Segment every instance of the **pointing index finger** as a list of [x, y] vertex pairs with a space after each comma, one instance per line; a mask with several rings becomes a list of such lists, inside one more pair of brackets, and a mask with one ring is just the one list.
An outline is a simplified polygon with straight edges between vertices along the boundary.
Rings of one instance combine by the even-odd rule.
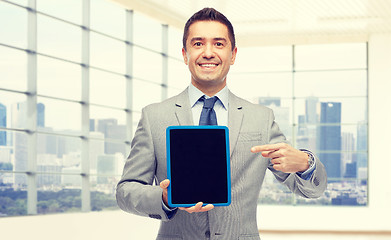
[[280, 143], [276, 143], [278, 144], [268, 144], [264, 145], [254, 146], [251, 148], [251, 152], [256, 153], [266, 151], [274, 151], [278, 150], [282, 147]]

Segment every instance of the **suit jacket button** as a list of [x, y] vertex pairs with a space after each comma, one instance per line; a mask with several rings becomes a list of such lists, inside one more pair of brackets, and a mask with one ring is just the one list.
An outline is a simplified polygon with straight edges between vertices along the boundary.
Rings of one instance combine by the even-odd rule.
[[210, 238], [210, 231], [209, 230], [205, 232], [205, 236], [206, 238]]
[[161, 216], [157, 214], [149, 214], [149, 217], [156, 219], [161, 219]]
[[320, 182], [318, 179], [318, 178], [315, 177], [313, 181], [315, 185], [315, 186], [319, 186]]

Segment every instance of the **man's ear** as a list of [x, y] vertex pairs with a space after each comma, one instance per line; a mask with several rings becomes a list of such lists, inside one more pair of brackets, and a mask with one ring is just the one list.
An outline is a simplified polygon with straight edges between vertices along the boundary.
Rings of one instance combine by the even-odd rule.
[[187, 54], [186, 50], [183, 48], [182, 49], [182, 53], [184, 61], [185, 64], [188, 65], [188, 61]]
[[232, 52], [231, 63], [232, 66], [234, 64], [236, 57], [237, 52], [237, 48], [236, 46]]

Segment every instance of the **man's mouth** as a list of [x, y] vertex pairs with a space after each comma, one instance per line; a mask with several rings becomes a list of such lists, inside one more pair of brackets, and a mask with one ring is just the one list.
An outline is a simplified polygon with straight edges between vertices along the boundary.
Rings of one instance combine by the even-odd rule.
[[214, 68], [218, 66], [220, 64], [214, 63], [202, 63], [198, 64], [200, 67], [205, 68]]

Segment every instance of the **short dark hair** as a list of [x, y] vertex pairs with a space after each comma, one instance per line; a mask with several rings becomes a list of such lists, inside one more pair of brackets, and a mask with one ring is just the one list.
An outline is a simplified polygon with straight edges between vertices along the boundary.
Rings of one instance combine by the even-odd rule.
[[205, 8], [197, 12], [191, 17], [190, 17], [186, 23], [184, 28], [183, 41], [183, 47], [186, 51], [186, 43], [189, 33], [189, 27], [194, 23], [198, 21], [217, 21], [223, 24], [227, 27], [228, 31], [229, 38], [231, 43], [232, 50], [234, 50], [235, 46], [235, 36], [233, 27], [230, 21], [221, 13], [213, 8]]

